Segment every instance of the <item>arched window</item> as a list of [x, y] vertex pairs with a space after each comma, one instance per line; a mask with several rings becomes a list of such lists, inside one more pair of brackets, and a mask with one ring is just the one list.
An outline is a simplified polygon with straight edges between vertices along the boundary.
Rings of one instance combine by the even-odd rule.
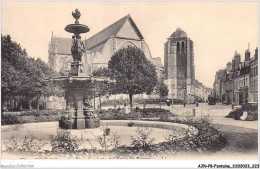
[[184, 52], [185, 50], [185, 43], [186, 42], [182, 41], [181, 46], [181, 51]]
[[177, 52], [180, 52], [180, 44], [181, 43], [177, 42]]

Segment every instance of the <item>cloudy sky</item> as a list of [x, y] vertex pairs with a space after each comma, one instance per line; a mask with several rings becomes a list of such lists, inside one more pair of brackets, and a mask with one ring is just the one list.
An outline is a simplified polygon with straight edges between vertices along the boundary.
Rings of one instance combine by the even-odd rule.
[[215, 72], [219, 69], [225, 67], [226, 63], [232, 60], [235, 49], [242, 55], [242, 61], [244, 58], [244, 53], [250, 43], [251, 57], [257, 45], [258, 33], [257, 2], [2, 2], [2, 35], [10, 34], [13, 40], [20, 44], [25, 48], [31, 57], [40, 58], [47, 62], [48, 60], [48, 44], [51, 38], [52, 30], [56, 36], [71, 38], [71, 34], [64, 31], [65, 26], [74, 22], [71, 12], [77, 8], [81, 11], [80, 23], [88, 25], [90, 29], [90, 32], [81, 36], [87, 38], [98, 32], [126, 15], [130, 14], [141, 32], [150, 48], [153, 57], [161, 57], [163, 64], [164, 48], [164, 43], [169, 36], [179, 27], [183, 29], [194, 42], [194, 52], [195, 60], [196, 78], [207, 86], [212, 88]]

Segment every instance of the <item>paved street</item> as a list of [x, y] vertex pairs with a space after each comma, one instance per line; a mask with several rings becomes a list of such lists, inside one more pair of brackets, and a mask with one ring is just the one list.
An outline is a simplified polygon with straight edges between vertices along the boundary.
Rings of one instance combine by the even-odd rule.
[[[232, 110], [231, 105], [225, 105], [221, 103], [217, 103], [216, 105], [209, 105], [206, 103], [199, 103], [198, 107], [197, 108], [195, 104], [189, 104], [184, 107], [183, 105], [179, 105], [167, 106], [164, 102], [161, 106], [161, 108], [169, 110], [173, 113], [179, 116], [192, 116], [193, 114], [193, 109], [195, 109], [195, 116], [197, 117], [204, 116], [208, 116], [212, 119], [213, 123], [221, 125], [226, 125], [251, 129], [258, 129], [258, 121], [249, 121], [235, 120], [232, 118], [225, 118], [225, 116], [229, 114]], [[148, 104], [144, 107], [149, 108], [159, 108], [160, 106], [161, 105], [157, 104]], [[135, 104], [132, 106], [143, 108], [143, 104]], [[112, 106], [108, 107], [101, 107], [105, 109], [112, 108], [114, 108]], [[122, 108], [124, 107], [122, 106], [117, 106]]]

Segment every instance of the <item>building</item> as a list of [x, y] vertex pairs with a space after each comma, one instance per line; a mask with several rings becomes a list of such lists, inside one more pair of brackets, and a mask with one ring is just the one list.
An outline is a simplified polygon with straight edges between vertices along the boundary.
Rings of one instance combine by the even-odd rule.
[[177, 28], [167, 40], [164, 45], [164, 83], [168, 86], [169, 92], [168, 97], [175, 99], [183, 100], [187, 102], [193, 103], [196, 98], [201, 98], [205, 95], [201, 93], [203, 92], [202, 87], [203, 85], [199, 82], [195, 80], [194, 52], [193, 51], [193, 42], [181, 28]]
[[223, 103], [228, 104], [232, 104], [241, 105], [248, 102], [258, 102], [258, 93], [257, 85], [258, 75], [257, 71], [258, 65], [258, 50], [256, 47], [254, 58], [250, 59], [250, 52], [248, 48], [245, 52], [245, 58], [243, 62], [241, 60], [241, 55], [235, 51], [234, 57], [231, 62], [227, 62], [226, 69], [216, 72], [213, 93], [216, 98]]
[[[162, 71], [163, 67], [160, 57], [153, 58], [150, 51], [148, 46], [143, 37], [140, 31], [130, 15], [127, 15], [104, 29], [91, 37], [85, 40], [84, 39], [86, 52], [82, 56], [82, 60], [85, 72], [90, 75], [96, 69], [108, 66], [108, 62], [113, 54], [118, 50], [124, 48], [128, 46], [134, 46], [140, 48], [144, 53], [148, 60], [154, 64], [156, 68], [157, 76], [160, 77], [162, 76]], [[49, 44], [49, 65], [55, 70], [64, 74], [68, 73], [70, 69], [70, 64], [72, 61], [71, 49], [72, 39], [66, 38], [56, 37], [52, 34], [51, 40]]]
[[[130, 15], [125, 16], [117, 21], [84, 41], [85, 47], [85, 51], [82, 56], [82, 61], [85, 74], [91, 75], [94, 70], [101, 68], [108, 67], [108, 62], [114, 53], [120, 49], [125, 48], [128, 46], [134, 46], [140, 48], [144, 53], [147, 59], [154, 65], [156, 69], [157, 75], [159, 79], [163, 77], [163, 66], [161, 62], [161, 58], [157, 57], [153, 58], [150, 51], [149, 47], [140, 31]], [[51, 40], [49, 44], [49, 64], [55, 71], [59, 72], [63, 75], [67, 75], [70, 70], [70, 65], [73, 59], [72, 58], [71, 51], [72, 39], [68, 38], [63, 38], [54, 36], [52, 32]], [[129, 95], [119, 95], [115, 96], [110, 97], [112, 98], [117, 99], [128, 99]], [[144, 95], [136, 95], [135, 98], [159, 97], [160, 96], [152, 94], [148, 96]]]
[[258, 102], [258, 48], [255, 49], [255, 54], [253, 58], [251, 59], [250, 60], [250, 79], [249, 96], [249, 102]]

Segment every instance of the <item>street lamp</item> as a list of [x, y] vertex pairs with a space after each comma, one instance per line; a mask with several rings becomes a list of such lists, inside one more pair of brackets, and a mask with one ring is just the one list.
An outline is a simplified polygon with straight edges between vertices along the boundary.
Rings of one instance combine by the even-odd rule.
[[173, 79], [171, 79], [171, 89], [172, 101], [172, 108], [173, 106], [173, 90], [174, 88]]

